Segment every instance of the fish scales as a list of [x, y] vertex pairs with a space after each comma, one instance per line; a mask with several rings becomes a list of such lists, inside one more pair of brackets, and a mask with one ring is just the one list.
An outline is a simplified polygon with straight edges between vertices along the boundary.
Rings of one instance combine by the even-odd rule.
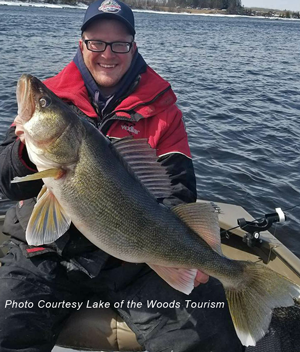
[[[99, 137], [99, 132], [87, 122], [81, 121], [86, 130], [79, 152], [79, 160], [71, 177], [64, 182], [61, 203], [66, 208], [76, 227], [84, 233], [89, 233], [91, 242], [107, 251], [111, 254], [127, 261], [156, 263], [160, 261], [165, 264], [177, 266], [189, 266], [200, 267], [204, 261], [213, 262], [214, 251], [202, 240], [188, 228], [172, 213], [163, 206], [157, 203], [156, 199], [146, 190], [132, 174], [124, 172], [123, 164], [111, 148], [107, 140]], [[190, 232], [190, 237], [184, 238], [181, 233]], [[89, 192], [89, 197], [81, 198], [85, 192]], [[204, 248], [199, 248], [199, 242], [203, 242]], [[184, 250], [185, 255], [178, 255]], [[77, 188], [78, 192], [70, 191]], [[85, 180], [79, 184], [78, 180]], [[166, 262], [166, 252], [168, 257]]]

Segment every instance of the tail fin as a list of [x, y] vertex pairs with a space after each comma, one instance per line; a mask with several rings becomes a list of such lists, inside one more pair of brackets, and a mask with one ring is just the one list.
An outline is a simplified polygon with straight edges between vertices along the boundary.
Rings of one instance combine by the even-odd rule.
[[272, 310], [277, 307], [286, 307], [294, 305], [294, 298], [300, 297], [300, 287], [291, 282], [287, 279], [262, 265], [249, 262], [244, 262], [245, 266], [244, 270], [245, 278], [244, 284], [237, 288], [233, 288], [225, 287], [225, 291], [231, 315], [237, 334], [243, 345], [248, 346], [255, 346], [256, 342], [264, 336], [268, 330], [272, 315]]

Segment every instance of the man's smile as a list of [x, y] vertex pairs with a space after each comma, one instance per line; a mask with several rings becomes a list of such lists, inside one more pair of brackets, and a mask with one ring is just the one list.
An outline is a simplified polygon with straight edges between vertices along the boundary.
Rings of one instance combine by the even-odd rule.
[[118, 65], [116, 64], [103, 64], [99, 63], [98, 65], [102, 68], [108, 69], [110, 68], [114, 68]]

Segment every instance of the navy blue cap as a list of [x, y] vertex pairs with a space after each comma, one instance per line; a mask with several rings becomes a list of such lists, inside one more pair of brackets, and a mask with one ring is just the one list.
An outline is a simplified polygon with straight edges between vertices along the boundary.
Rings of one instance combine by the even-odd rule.
[[86, 30], [89, 25], [95, 20], [99, 19], [106, 19], [104, 18], [114, 19], [120, 21], [125, 24], [129, 31], [134, 37], [135, 33], [135, 29], [134, 18], [133, 13], [129, 6], [122, 2], [118, 0], [98, 0], [90, 4], [86, 11], [81, 29], [82, 32]]

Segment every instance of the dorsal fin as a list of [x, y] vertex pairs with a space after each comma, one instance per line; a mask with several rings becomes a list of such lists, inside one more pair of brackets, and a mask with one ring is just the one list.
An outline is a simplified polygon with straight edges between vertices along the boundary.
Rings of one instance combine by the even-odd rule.
[[219, 222], [217, 213], [213, 206], [209, 203], [190, 203], [186, 204], [181, 204], [176, 206], [171, 209], [182, 221], [202, 238], [206, 242], [218, 253], [222, 256], [220, 233]]
[[157, 198], [164, 198], [170, 195], [171, 191], [171, 180], [167, 174], [166, 168], [158, 162], [155, 150], [151, 148], [146, 139], [134, 139], [131, 137], [125, 137], [125, 138], [112, 142], [113, 146], [129, 166], [136, 176], [153, 195]]

